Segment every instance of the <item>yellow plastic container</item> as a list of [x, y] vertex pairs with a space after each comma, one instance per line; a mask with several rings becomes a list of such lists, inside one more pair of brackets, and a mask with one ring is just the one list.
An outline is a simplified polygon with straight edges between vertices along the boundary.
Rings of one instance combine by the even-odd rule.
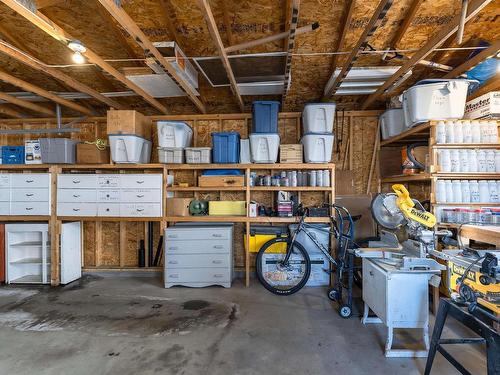
[[246, 201], [209, 201], [209, 215], [214, 216], [246, 216]]
[[[262, 246], [268, 241], [277, 237], [287, 237], [287, 232], [286, 227], [272, 226], [260, 226], [256, 225], [251, 227], [250, 232], [249, 244], [250, 246], [249, 251], [254, 253], [259, 251]], [[276, 253], [284, 253], [286, 250], [286, 242], [275, 244], [265, 252]], [[245, 248], [246, 250], [246, 241], [244, 241]]]

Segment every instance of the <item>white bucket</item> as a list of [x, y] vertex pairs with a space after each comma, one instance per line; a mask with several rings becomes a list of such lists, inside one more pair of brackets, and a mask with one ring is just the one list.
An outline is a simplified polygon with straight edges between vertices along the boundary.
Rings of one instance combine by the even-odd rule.
[[421, 81], [416, 85], [410, 88], [403, 93], [403, 106], [406, 125], [409, 128], [421, 123], [432, 120], [449, 119], [461, 119], [464, 114], [467, 93], [470, 81], [460, 79], [440, 80], [430, 80]]
[[150, 162], [151, 150], [151, 142], [141, 137], [134, 135], [123, 135], [108, 135], [110, 143], [111, 159], [116, 163], [138, 163], [145, 164]]
[[380, 117], [380, 121], [381, 135], [383, 140], [393, 137], [401, 133], [405, 130], [405, 121], [403, 109], [387, 109]]
[[158, 141], [159, 147], [166, 147], [185, 148], [190, 146], [193, 133], [193, 130], [186, 123], [177, 121], [158, 121], [157, 124]]
[[252, 133], [249, 137], [250, 141], [251, 157], [253, 163], [276, 163], [278, 156], [278, 152], [279, 148], [280, 138], [278, 134]]
[[325, 133], [311, 133], [303, 135], [301, 142], [304, 148], [304, 158], [307, 163], [328, 163], [331, 161], [333, 148], [334, 136], [333, 134]]
[[305, 133], [330, 133], [333, 131], [334, 119], [336, 104], [332, 102], [333, 103], [310, 103], [306, 104], [302, 113], [302, 118], [304, 130]]

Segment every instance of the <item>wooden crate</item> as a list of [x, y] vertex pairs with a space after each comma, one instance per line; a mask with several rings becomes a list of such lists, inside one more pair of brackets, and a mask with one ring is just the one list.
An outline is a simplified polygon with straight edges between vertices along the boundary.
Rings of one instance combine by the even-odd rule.
[[225, 187], [244, 186], [244, 176], [199, 176], [198, 181], [198, 187]]
[[281, 144], [280, 147], [280, 163], [302, 163], [303, 159], [303, 148], [301, 144]]

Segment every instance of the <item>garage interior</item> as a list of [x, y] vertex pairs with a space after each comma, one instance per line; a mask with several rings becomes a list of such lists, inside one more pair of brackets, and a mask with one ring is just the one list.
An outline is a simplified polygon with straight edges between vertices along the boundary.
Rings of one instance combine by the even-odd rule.
[[500, 4], [493, 0], [249, 0], [0, 0], [0, 373], [15, 374], [324, 374], [338, 372], [350, 374], [499, 374], [500, 255], [500, 39]]

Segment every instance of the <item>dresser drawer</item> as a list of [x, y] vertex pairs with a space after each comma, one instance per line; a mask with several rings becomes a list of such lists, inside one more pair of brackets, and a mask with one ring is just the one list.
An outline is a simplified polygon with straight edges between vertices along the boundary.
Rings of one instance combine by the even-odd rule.
[[11, 202], [11, 207], [10, 211], [11, 215], [50, 215], [50, 206], [47, 200], [44, 202]]
[[39, 188], [48, 188], [50, 183], [50, 179], [49, 174], [44, 173], [34, 174], [26, 173], [28, 174], [21, 174], [17, 173], [11, 175], [11, 188], [30, 188], [34, 187]]
[[117, 188], [120, 187], [120, 175], [116, 174], [107, 174], [103, 175], [97, 175], [97, 184], [99, 188], [109, 187], [113, 188]]
[[57, 198], [58, 202], [66, 202], [70, 203], [75, 202], [86, 202], [91, 203], [96, 202], [96, 189], [58, 189]]
[[10, 189], [0, 188], [0, 202], [6, 202], [10, 201]]
[[100, 202], [120, 202], [120, 190], [116, 189], [101, 189], [97, 191], [97, 201]]
[[10, 200], [20, 202], [49, 202], [49, 188], [22, 188], [20, 189], [16, 189], [11, 192], [12, 196]]
[[0, 215], [10, 215], [10, 202], [0, 202]]
[[231, 249], [231, 242], [227, 240], [218, 240], [202, 241], [193, 239], [193, 240], [172, 241], [168, 239], [165, 242], [165, 250], [167, 257], [171, 254], [197, 254], [230, 253]]
[[197, 228], [188, 227], [184, 228], [168, 228], [166, 231], [166, 238], [170, 240], [205, 240], [226, 239], [230, 239], [231, 235], [231, 230], [224, 228]]
[[62, 175], [58, 175], [58, 179], [57, 183], [59, 188], [96, 188], [97, 184], [97, 179], [96, 175], [72, 174], [68, 174]]
[[120, 204], [118, 203], [99, 203], [98, 206], [98, 216], [120, 217]]
[[120, 204], [120, 216], [125, 217], [161, 217], [161, 204]]
[[10, 174], [0, 174], [0, 188], [9, 188], [10, 186]]
[[230, 254], [168, 254], [166, 258], [166, 268], [214, 268], [212, 267], [229, 268], [230, 266]]
[[162, 185], [162, 174], [120, 174], [121, 182], [121, 188], [138, 188], [161, 189]]
[[160, 203], [162, 201], [161, 196], [161, 189], [121, 189], [121, 202], [156, 202]]
[[57, 206], [57, 216], [88, 216], [92, 217], [97, 216], [97, 203], [59, 203]]
[[231, 278], [231, 273], [229, 268], [183, 268], [171, 269], [167, 268], [165, 271], [165, 283], [179, 283], [194, 282], [192, 283], [201, 282], [214, 283], [229, 282]]

